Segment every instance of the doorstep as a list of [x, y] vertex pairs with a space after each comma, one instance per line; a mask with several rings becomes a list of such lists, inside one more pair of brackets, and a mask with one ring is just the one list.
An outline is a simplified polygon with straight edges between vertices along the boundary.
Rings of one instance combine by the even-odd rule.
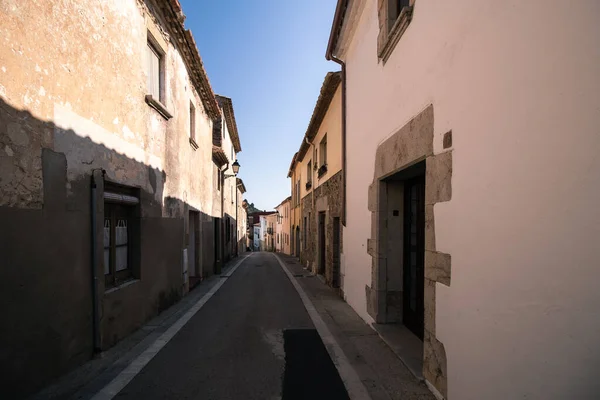
[[423, 360], [423, 342], [407, 328], [402, 324], [381, 324], [373, 323], [372, 326], [382, 339], [398, 357], [415, 377], [421, 381], [425, 381], [422, 374]]

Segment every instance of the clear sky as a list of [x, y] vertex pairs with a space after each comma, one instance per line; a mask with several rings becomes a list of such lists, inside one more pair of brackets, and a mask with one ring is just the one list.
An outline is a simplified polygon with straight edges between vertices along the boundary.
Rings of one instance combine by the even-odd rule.
[[241, 166], [239, 176], [244, 181], [247, 191], [244, 196], [259, 209], [272, 209], [290, 194], [291, 188], [287, 173], [293, 154], [298, 150], [312, 114], [326, 72], [339, 70], [339, 65], [325, 60], [325, 52], [336, 4], [336, 0], [180, 0], [186, 18], [185, 25], [193, 34], [215, 93], [232, 98], [242, 149], [238, 156]]

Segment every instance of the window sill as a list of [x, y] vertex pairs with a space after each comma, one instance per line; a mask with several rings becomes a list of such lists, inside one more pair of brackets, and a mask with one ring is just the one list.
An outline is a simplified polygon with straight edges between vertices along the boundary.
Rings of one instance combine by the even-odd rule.
[[378, 57], [384, 63], [388, 60], [400, 38], [406, 30], [412, 18], [413, 12], [413, 6], [405, 6], [402, 10], [400, 14], [383, 43], [378, 52]]
[[115, 292], [125, 288], [134, 284], [140, 282], [140, 279], [131, 279], [124, 282], [117, 286], [112, 287], [106, 290], [105, 289], [104, 295], [107, 295]]
[[153, 108], [157, 111], [168, 121], [171, 117], [172, 119], [172, 114], [167, 110], [166, 106], [149, 94], [145, 95], [145, 100], [148, 105]]
[[199, 147], [195, 140], [193, 138], [189, 138], [189, 142], [194, 151], [198, 149]]

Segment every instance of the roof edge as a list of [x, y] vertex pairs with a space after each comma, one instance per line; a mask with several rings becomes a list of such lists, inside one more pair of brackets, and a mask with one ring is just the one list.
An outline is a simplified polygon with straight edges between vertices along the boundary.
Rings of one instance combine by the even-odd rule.
[[230, 135], [235, 152], [238, 153], [242, 151], [240, 139], [236, 121], [232, 102], [231, 98], [219, 95], [216, 95], [217, 102], [222, 106], [225, 117], [226, 122], [230, 129], [229, 130]]
[[332, 60], [333, 52], [337, 44], [346, 12], [349, 0], [338, 0], [335, 11], [326, 52], [325, 57], [328, 60]]

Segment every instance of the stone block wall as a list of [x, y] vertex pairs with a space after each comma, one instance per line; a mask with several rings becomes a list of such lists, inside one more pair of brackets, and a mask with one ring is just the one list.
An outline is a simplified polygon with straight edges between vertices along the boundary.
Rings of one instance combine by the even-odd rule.
[[[304, 229], [304, 219], [306, 216], [309, 227], [306, 236], [307, 240], [303, 244], [301, 259], [304, 266], [308, 265], [313, 272], [317, 272], [318, 262], [318, 220], [320, 212], [326, 212], [325, 225], [325, 240], [326, 244], [325, 267], [325, 276], [326, 282], [330, 285], [332, 284], [333, 276], [334, 248], [333, 250], [334, 218], [339, 217], [341, 225], [342, 207], [342, 172], [340, 171], [314, 189], [314, 208], [313, 205], [312, 192], [302, 199], [302, 229]], [[341, 227], [340, 225], [340, 252], [343, 252], [342, 246]], [[302, 233], [302, 240], [304, 240], [304, 233]]]

